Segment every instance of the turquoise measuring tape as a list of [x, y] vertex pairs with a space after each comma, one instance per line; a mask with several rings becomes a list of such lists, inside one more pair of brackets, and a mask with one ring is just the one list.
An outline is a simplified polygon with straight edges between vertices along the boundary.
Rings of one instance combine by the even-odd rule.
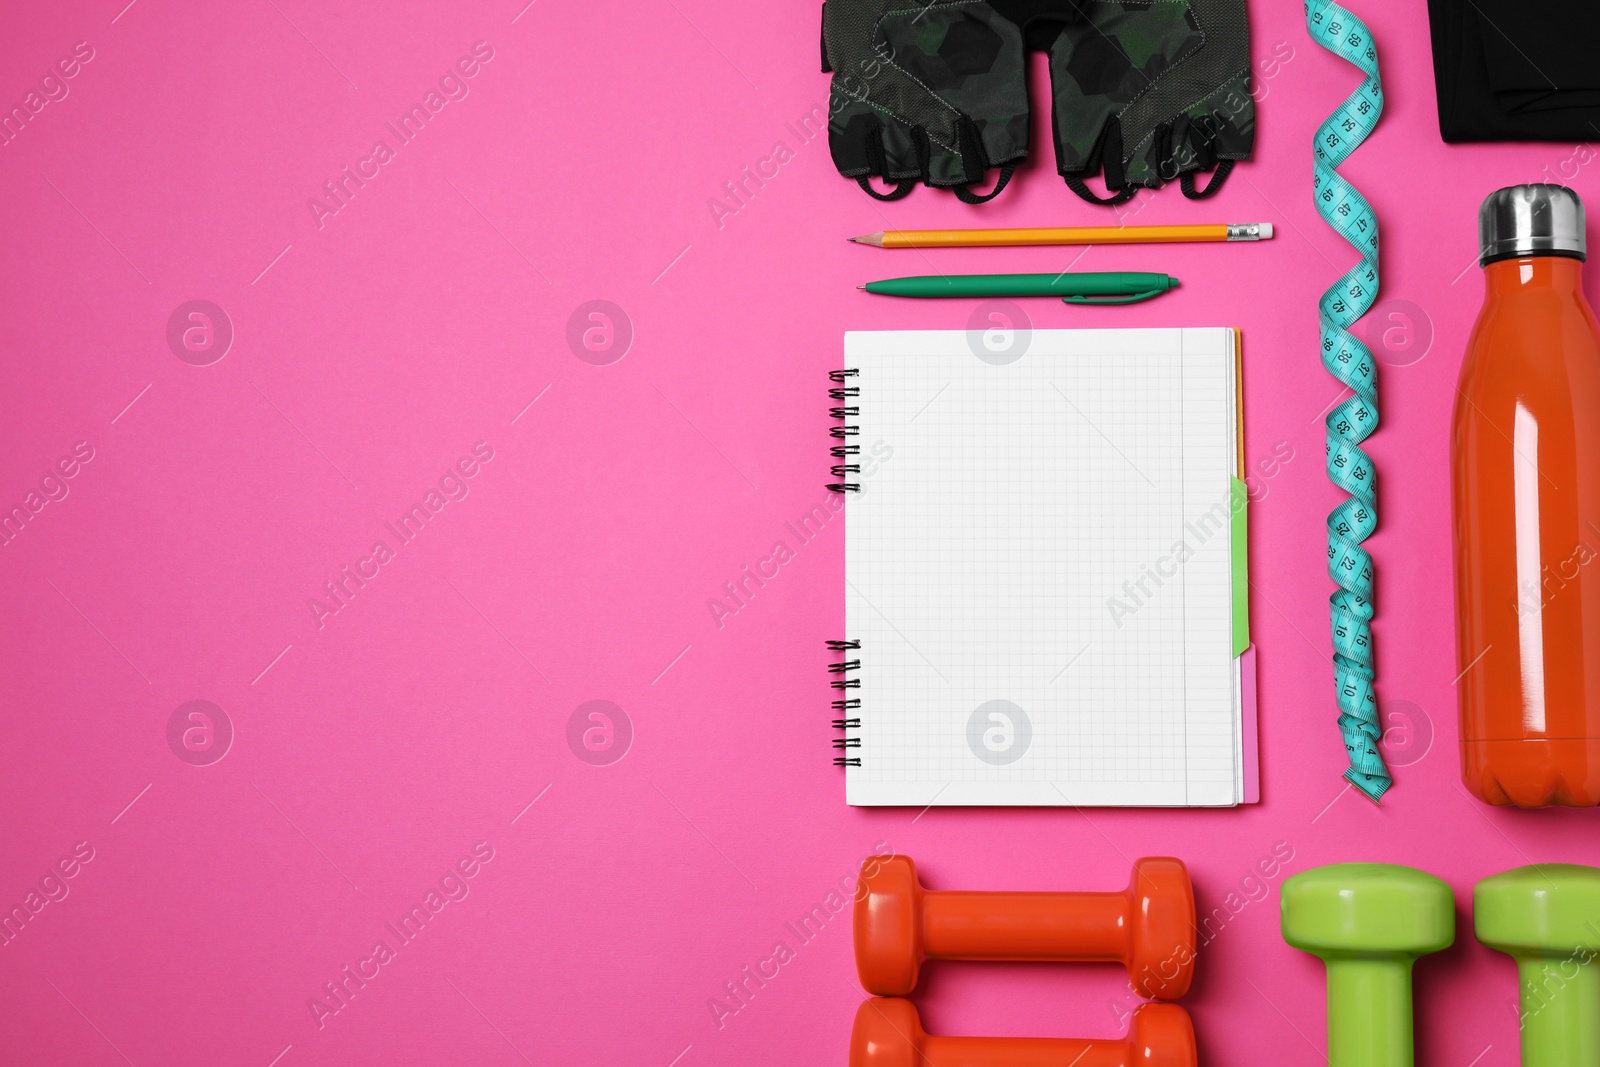
[[1327, 516], [1328, 572], [1339, 588], [1329, 597], [1339, 726], [1351, 764], [1343, 777], [1376, 802], [1393, 782], [1377, 748], [1381, 735], [1375, 691], [1371, 620], [1373, 616], [1373, 562], [1362, 544], [1377, 526], [1375, 472], [1370, 459], [1359, 446], [1378, 426], [1375, 357], [1348, 328], [1370, 309], [1378, 293], [1379, 230], [1375, 215], [1362, 195], [1334, 169], [1365, 141], [1379, 120], [1383, 102], [1376, 52], [1368, 28], [1336, 3], [1306, 0], [1306, 26], [1315, 43], [1357, 67], [1366, 76], [1358, 89], [1322, 123], [1315, 135], [1314, 201], [1324, 220], [1361, 254], [1361, 260], [1324, 293], [1319, 303], [1320, 339], [1324, 368], [1355, 394], [1336, 405], [1326, 417], [1326, 471], [1331, 481], [1349, 496]]

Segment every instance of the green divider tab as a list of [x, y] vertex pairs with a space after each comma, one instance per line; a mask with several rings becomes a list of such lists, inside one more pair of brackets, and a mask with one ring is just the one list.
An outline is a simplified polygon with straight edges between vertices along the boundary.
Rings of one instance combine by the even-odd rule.
[[1249, 646], [1247, 520], [1248, 491], [1244, 482], [1237, 478], [1232, 478], [1230, 495], [1232, 580], [1232, 643], [1234, 656], [1240, 656]]

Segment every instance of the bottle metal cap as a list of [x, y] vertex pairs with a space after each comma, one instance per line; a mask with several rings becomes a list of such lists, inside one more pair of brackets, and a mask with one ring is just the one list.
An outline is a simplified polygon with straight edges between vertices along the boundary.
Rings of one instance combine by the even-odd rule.
[[1585, 259], [1586, 251], [1584, 208], [1578, 195], [1567, 187], [1553, 184], [1524, 184], [1496, 190], [1483, 201], [1479, 214], [1480, 266], [1506, 259], [1532, 255], [1554, 255]]

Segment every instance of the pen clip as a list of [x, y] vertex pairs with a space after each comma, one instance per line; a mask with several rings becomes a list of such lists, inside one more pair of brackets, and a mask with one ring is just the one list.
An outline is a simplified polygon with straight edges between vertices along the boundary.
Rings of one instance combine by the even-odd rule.
[[1077, 295], [1062, 297], [1063, 303], [1074, 304], [1102, 304], [1106, 305], [1123, 304], [1129, 304], [1146, 300], [1158, 296], [1167, 291], [1166, 289], [1154, 289], [1126, 296], [1100, 297]]

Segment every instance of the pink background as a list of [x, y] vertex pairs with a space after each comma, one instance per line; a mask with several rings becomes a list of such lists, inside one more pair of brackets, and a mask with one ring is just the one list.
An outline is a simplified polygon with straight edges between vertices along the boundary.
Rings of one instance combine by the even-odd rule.
[[[94, 856], [0, 953], [0, 1057], [12, 1064], [839, 1064], [858, 1001], [845, 913], [804, 943], [789, 928], [877, 846], [914, 856], [934, 888], [1114, 888], [1137, 855], [1172, 853], [1190, 862], [1203, 907], [1237, 909], [1201, 952], [1190, 1007], [1208, 1063], [1242, 1065], [1314, 1060], [1323, 1046], [1323, 967], [1279, 940], [1275, 896], [1286, 873], [1355, 858], [1411, 863], [1449, 879], [1463, 907], [1477, 878], [1530, 861], [1600, 861], [1588, 813], [1493, 811], [1466, 797], [1456, 775], [1446, 457], [1453, 379], [1481, 289], [1474, 263], [1476, 203], [1498, 185], [1565, 176], [1586, 196], [1597, 189], [1570, 145], [1447, 148], [1439, 143], [1423, 4], [1361, 4], [1380, 46], [1389, 106], [1380, 129], [1345, 169], [1383, 219], [1383, 288], [1418, 331], [1382, 372], [1383, 429], [1369, 443], [1382, 477], [1377, 650], [1398, 784], [1380, 808], [1342, 790], [1327, 633], [1320, 414], [1339, 394], [1317, 360], [1315, 298], [1354, 258], [1310, 208], [1310, 134], [1358, 77], [1308, 41], [1297, 2], [1251, 3], [1261, 109], [1257, 156], [1205, 205], [1165, 189], [1131, 217], [1138, 222], [1273, 221], [1278, 239], [1252, 247], [1094, 248], [1078, 269], [1160, 269], [1183, 277], [1178, 293], [1122, 312], [1030, 303], [1035, 326], [1236, 325], [1245, 330], [1249, 460], [1293, 448], [1252, 511], [1253, 619], [1260, 660], [1264, 803], [1235, 811], [847, 810], [829, 755], [823, 642], [841, 628], [842, 523], [801, 546], [784, 527], [825, 500], [825, 379], [846, 328], [963, 327], [972, 306], [869, 299], [854, 285], [897, 272], [1060, 269], [1077, 253], [1059, 249], [887, 254], [842, 240], [886, 225], [1107, 224], [1115, 214], [1081, 204], [1056, 178], [1042, 109], [1034, 161], [995, 205], [977, 210], [923, 188], [899, 204], [873, 204], [789, 127], [825, 102], [816, 4], [756, 5], [719, 0], [351, 5], [259, 0], [229, 6], [113, 0], [13, 10], [0, 34], [0, 103], [9, 108], [81, 40], [94, 56], [0, 153], [6, 346], [0, 503], [11, 509], [81, 440], [94, 455], [0, 554], [5, 752], [0, 784], [0, 906], [17, 907], [78, 841]], [[1116, 967], [932, 967], [917, 1000], [933, 1032], [1111, 1036], [1129, 999]], [[1456, 947], [1418, 966], [1419, 1061], [1460, 1067], [1517, 1062], [1513, 968], [1471, 938], [1465, 909]], [[494, 853], [453, 901], [320, 1026], [308, 1002], [358, 961], [480, 841]], [[203, 767], [180, 760], [166, 738], [174, 709], [197, 698], [220, 706], [236, 733], [224, 759]], [[167, 319], [193, 298], [220, 305], [236, 333], [224, 359], [195, 367], [168, 347]], [[636, 735], [623, 760], [591, 766], [568, 747], [567, 719], [594, 698], [621, 706]], [[634, 334], [620, 361], [592, 366], [568, 347], [568, 317], [592, 298], [622, 307]], [[403, 548], [386, 529], [481, 440], [494, 458]], [[410, 144], [385, 130], [481, 40], [493, 55]], [[321, 628], [307, 602], [381, 538], [395, 557]], [[719, 628], [707, 603], [781, 539], [796, 558]], [[307, 202], [382, 137], [395, 155], [321, 226]], [[782, 940], [794, 957], [720, 1025], [709, 1003]], [[708, 204], [781, 141], [793, 155], [731, 215]], [[1263, 883], [1251, 876], [1275, 849], [1294, 858]]]

